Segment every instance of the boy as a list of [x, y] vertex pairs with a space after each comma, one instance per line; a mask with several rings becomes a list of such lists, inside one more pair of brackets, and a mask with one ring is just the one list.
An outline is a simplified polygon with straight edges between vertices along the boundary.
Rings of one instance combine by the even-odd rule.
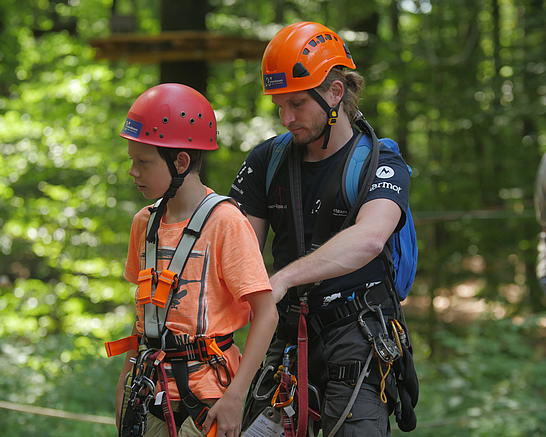
[[[146, 199], [163, 198], [151, 208], [143, 208], [133, 219], [125, 276], [127, 280], [138, 285], [136, 304], [137, 317], [132, 336], [123, 351], [133, 347], [138, 337], [139, 350], [128, 353], [116, 390], [116, 420], [122, 436], [176, 436], [183, 421], [189, 416], [204, 433], [215, 423], [218, 436], [236, 436], [240, 434], [243, 402], [251, 381], [264, 355], [277, 323], [277, 313], [256, 237], [248, 221], [226, 197], [212, 211], [199, 235], [187, 229], [190, 219], [198, 207], [217, 196], [200, 181], [199, 172], [203, 151], [217, 150], [215, 116], [209, 102], [194, 89], [180, 84], [161, 84], [148, 90], [138, 97], [129, 111], [121, 137], [128, 139], [128, 151], [132, 164], [129, 173], [138, 189]], [[233, 343], [232, 333], [250, 321], [251, 312], [252, 319], [243, 356]], [[195, 240], [185, 261], [180, 262], [177, 246], [186, 233]], [[126, 374], [132, 369], [131, 392], [124, 390]], [[120, 353], [111, 342], [109, 355]]]

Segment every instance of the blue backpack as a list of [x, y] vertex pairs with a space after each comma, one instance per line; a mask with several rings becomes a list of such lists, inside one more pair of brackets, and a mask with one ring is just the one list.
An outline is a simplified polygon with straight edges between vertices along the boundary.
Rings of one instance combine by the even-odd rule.
[[[405, 225], [400, 230], [392, 235], [389, 240], [390, 254], [389, 260], [392, 264], [394, 277], [394, 286], [401, 300], [407, 297], [414, 281], [417, 266], [418, 252], [416, 233], [410, 207], [407, 208]], [[354, 208], [358, 197], [361, 179], [367, 168], [365, 164], [372, 148], [372, 143], [367, 135], [362, 135], [359, 141], [349, 153], [343, 170], [342, 193], [350, 208]], [[290, 131], [273, 138], [269, 162], [266, 174], [266, 193], [268, 193], [273, 179], [277, 171], [284, 159], [292, 139]], [[399, 147], [393, 139], [383, 138], [379, 140], [382, 147], [386, 147], [400, 155]], [[412, 171], [408, 165], [410, 176]]]

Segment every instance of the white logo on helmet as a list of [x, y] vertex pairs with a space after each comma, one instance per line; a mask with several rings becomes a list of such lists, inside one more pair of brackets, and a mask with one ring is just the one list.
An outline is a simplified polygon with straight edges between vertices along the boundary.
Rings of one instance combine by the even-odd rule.
[[376, 170], [376, 175], [378, 178], [385, 179], [393, 177], [395, 173], [393, 169], [391, 167], [387, 166], [381, 166]]

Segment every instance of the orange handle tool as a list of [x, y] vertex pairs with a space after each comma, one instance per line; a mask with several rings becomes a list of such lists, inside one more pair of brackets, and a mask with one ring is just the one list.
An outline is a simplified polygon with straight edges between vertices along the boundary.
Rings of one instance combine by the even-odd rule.
[[217, 425], [216, 421], [214, 421], [210, 428], [210, 429], [207, 434], [207, 437], [216, 437], [217, 429]]

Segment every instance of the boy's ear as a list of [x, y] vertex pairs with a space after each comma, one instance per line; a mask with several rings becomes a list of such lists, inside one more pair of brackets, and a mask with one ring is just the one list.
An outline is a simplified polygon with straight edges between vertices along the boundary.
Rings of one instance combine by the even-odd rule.
[[182, 151], [178, 153], [176, 162], [175, 164], [177, 168], [179, 174], [180, 174], [187, 170], [191, 163], [191, 159], [188, 153], [184, 151]]

